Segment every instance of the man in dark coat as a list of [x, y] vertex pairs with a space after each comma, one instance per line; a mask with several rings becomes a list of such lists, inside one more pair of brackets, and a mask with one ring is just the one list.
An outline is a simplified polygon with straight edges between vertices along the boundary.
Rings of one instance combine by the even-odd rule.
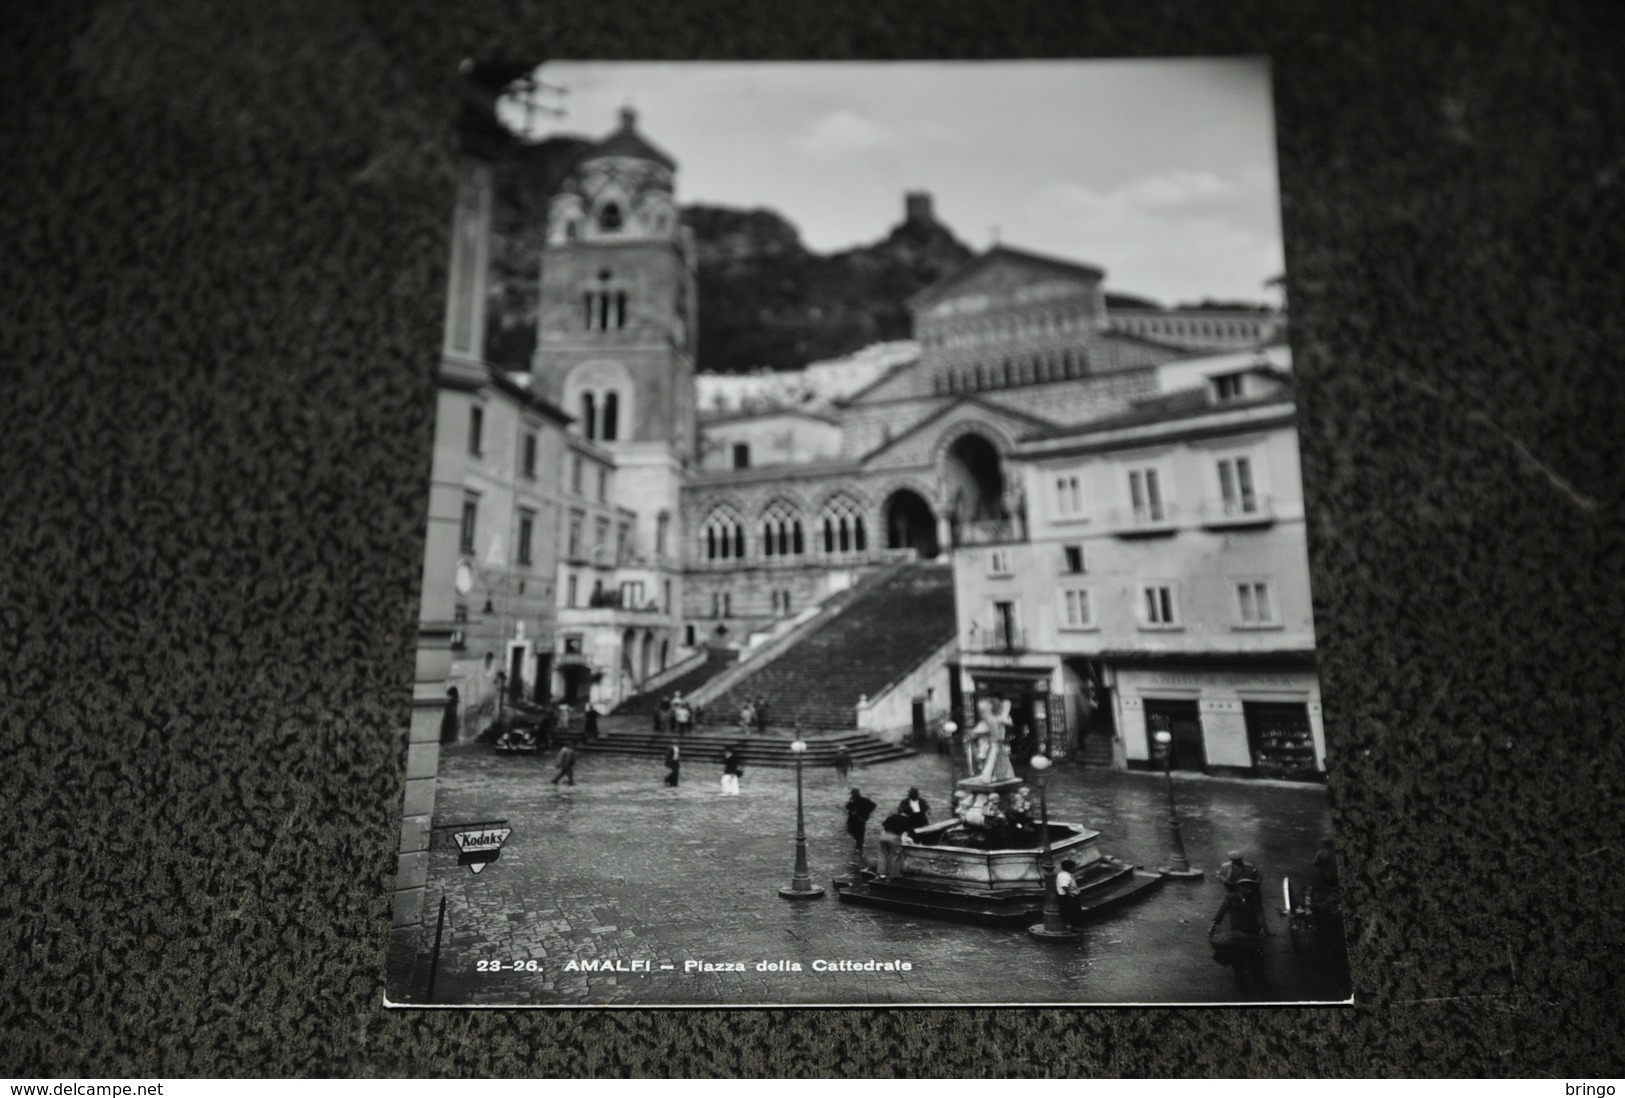
[[853, 764], [852, 757], [846, 745], [841, 745], [834, 756], [833, 764], [839, 778], [843, 782], [847, 779]]
[[875, 802], [863, 796], [857, 788], [853, 788], [846, 806], [846, 830], [854, 841], [856, 852], [861, 855], [864, 845], [867, 821], [876, 808]]
[[905, 818], [905, 831], [912, 831], [926, 826], [929, 822], [929, 805], [922, 798], [917, 787], [911, 787], [906, 796], [898, 803], [897, 813]]
[[454, 685], [447, 688], [447, 698], [443, 712], [441, 728], [441, 743], [456, 743], [460, 732], [460, 701], [458, 688]]
[[584, 707], [583, 730], [583, 738], [589, 741], [595, 739], [597, 734], [599, 715], [595, 705], [589, 703]]
[[671, 743], [668, 748], [665, 758], [665, 763], [668, 773], [665, 779], [665, 784], [670, 787], [675, 787], [679, 784], [680, 770], [680, 752], [677, 743]]

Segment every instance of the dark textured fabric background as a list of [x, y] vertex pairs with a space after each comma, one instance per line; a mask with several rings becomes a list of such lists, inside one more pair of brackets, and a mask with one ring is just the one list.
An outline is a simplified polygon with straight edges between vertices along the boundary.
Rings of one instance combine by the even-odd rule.
[[[425, 0], [76, 0], [7, 14], [0, 37], [0, 687], [6, 840], [0, 910], [0, 1073], [44, 1076], [816, 1074], [1621, 1074], [1621, 820], [1621, 348], [1625, 346], [1625, 115], [1619, 6], [1577, 4], [1039, 3], [522, 3], [457, 6]], [[381, 1007], [449, 224], [457, 61], [472, 57], [1003, 57], [1255, 53], [1273, 57], [1317, 621], [1358, 1006], [1349, 1009], [522, 1013], [390, 1012]]]

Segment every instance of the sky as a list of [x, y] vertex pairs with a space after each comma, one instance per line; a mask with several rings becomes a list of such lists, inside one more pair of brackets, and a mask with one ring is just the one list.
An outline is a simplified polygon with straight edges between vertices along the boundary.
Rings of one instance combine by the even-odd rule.
[[829, 63], [550, 62], [539, 69], [541, 79], [565, 91], [544, 101], [564, 108], [564, 117], [538, 117], [532, 137], [566, 133], [600, 139], [615, 130], [622, 106], [637, 110], [639, 132], [678, 161], [678, 202], [775, 209], [797, 226], [810, 250], [829, 252], [874, 242], [902, 219], [904, 191], [930, 191], [938, 219], [977, 250], [997, 242], [1105, 268], [1107, 290], [1139, 294], [1169, 304], [1211, 298], [1279, 302], [1265, 282], [1284, 271], [1268, 64], [1261, 58], [1086, 61]]

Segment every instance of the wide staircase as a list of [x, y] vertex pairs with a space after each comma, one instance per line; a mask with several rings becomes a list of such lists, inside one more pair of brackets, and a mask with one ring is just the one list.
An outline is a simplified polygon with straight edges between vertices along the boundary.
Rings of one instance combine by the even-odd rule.
[[911, 563], [896, 570], [767, 663], [704, 704], [714, 723], [735, 719], [745, 702], [766, 697], [773, 727], [800, 726], [805, 732], [854, 730], [856, 723], [855, 707], [863, 694], [872, 697], [897, 681], [952, 638], [956, 629], [952, 569], [940, 563]]
[[738, 661], [739, 653], [736, 649], [714, 648], [709, 650], [706, 661], [702, 664], [654, 690], [627, 698], [613, 711], [617, 714], [636, 714], [650, 716], [657, 710], [662, 700], [679, 693], [687, 695], [724, 671]]

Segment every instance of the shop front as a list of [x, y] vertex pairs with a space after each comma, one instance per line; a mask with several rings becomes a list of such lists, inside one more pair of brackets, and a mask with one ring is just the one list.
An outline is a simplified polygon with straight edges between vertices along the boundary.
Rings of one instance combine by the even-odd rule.
[[1325, 778], [1325, 754], [1319, 683], [1311, 659], [1291, 655], [1270, 661], [1255, 661], [1237, 665], [1236, 661], [1121, 657], [1111, 661], [1117, 717], [1128, 767], [1138, 769], [1158, 766], [1152, 738], [1157, 730], [1166, 729], [1172, 736], [1173, 767], [1178, 770], [1320, 782]]

